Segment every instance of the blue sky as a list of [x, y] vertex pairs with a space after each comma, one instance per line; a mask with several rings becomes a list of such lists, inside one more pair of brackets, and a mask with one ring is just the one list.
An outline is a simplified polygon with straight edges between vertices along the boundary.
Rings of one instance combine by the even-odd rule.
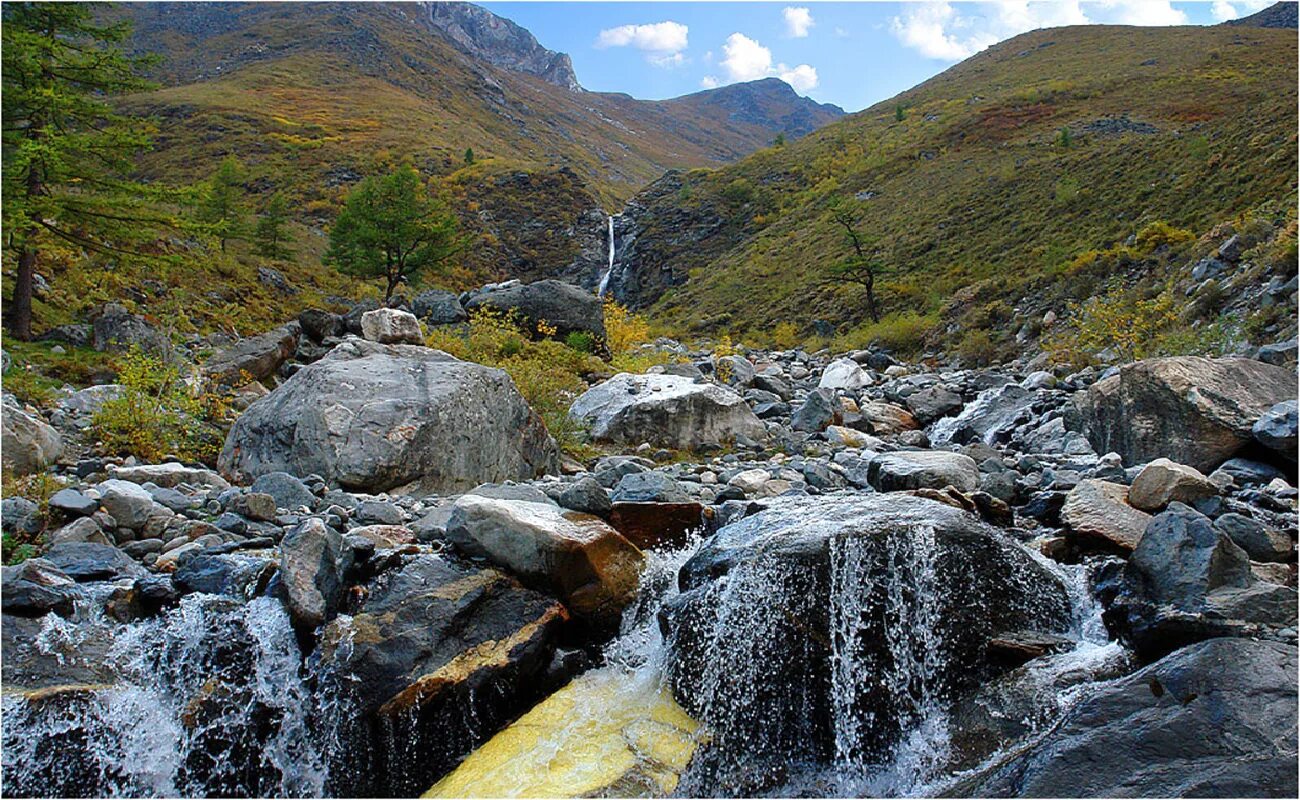
[[1170, 2], [1166, 0], [1005, 0], [1001, 2], [617, 2], [487, 2], [482, 5], [530, 30], [544, 46], [570, 54], [580, 82], [590, 90], [625, 92], [641, 99], [664, 99], [738, 81], [770, 76], [782, 77], [802, 94], [855, 111], [899, 93], [996, 41], [1036, 28], [1089, 23], [1142, 24], [1210, 24], [1255, 12], [1272, 0], [1216, 0], [1212, 2]]

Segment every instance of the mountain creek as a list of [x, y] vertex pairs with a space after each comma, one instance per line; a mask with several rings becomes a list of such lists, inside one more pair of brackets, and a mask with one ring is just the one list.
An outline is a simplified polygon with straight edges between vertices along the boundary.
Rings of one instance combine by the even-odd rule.
[[[895, 98], [853, 113], [800, 95], [778, 73], [655, 102], [581, 87], [572, 62], [512, 22], [471, 4], [133, 4], [92, 13], [74, 5], [6, 3], [6, 103], [29, 113], [7, 136], [0, 528], [0, 794], [9, 797], [1293, 797], [1298, 796], [1298, 461], [1294, 3], [1215, 26], [1082, 25], [1031, 31], [993, 45]], [[10, 78], [45, 51], [76, 51], [81, 40], [163, 55], [148, 84], [128, 51], [87, 50], [121, 73], [101, 99], [96, 82], [68, 90], [69, 106], [108, 124], [64, 132], [41, 116], [53, 92]], [[117, 172], [77, 172], [99, 133], [121, 137]], [[165, 235], [116, 215], [167, 204]], [[108, 219], [103, 246], [95, 252], [75, 218]], [[390, 224], [408, 237], [400, 265], [378, 240]], [[49, 183], [13, 177], [50, 158]], [[142, 244], [156, 263], [126, 259], [121, 243]], [[179, 207], [202, 194], [202, 219]]]

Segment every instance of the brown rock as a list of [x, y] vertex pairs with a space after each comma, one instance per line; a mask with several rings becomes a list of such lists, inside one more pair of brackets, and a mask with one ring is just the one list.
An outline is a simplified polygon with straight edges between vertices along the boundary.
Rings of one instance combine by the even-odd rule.
[[1218, 489], [1208, 478], [1195, 468], [1174, 462], [1166, 458], [1159, 458], [1147, 465], [1134, 480], [1128, 491], [1128, 504], [1143, 511], [1157, 512], [1174, 501], [1190, 504], [1200, 499], [1218, 495]]
[[1075, 541], [1081, 545], [1128, 553], [1136, 547], [1152, 516], [1130, 506], [1127, 501], [1128, 489], [1123, 485], [1089, 478], [1080, 482], [1067, 496], [1061, 511], [1061, 519], [1070, 530]]

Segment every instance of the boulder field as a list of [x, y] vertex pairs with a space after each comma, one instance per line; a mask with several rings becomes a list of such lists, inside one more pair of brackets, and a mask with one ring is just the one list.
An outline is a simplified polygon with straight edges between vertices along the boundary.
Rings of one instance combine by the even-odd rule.
[[[460, 796], [478, 794], [935, 794], [989, 796], [1233, 794], [1295, 795], [1296, 527], [1294, 373], [1288, 391], [1270, 364], [1239, 359], [1163, 359], [1104, 370], [1037, 372], [1021, 364], [977, 370], [902, 364], [883, 352], [748, 351], [719, 358], [665, 341], [674, 363], [597, 381], [570, 409], [598, 449], [581, 464], [565, 458], [505, 373], [399, 341], [412, 341], [420, 323], [372, 306], [351, 317], [303, 314], [295, 352], [233, 426], [217, 466], [86, 458], [72, 463], [54, 444], [74, 437], [85, 395], [50, 420], [6, 401], [5, 466], [53, 470], [61, 486], [47, 498], [6, 496], [0, 514], [5, 532], [46, 537], [43, 553], [3, 570], [4, 791], [15, 794]], [[288, 328], [218, 356], [217, 373], [243, 353], [259, 371], [285, 353]], [[426, 317], [457, 317], [449, 296], [421, 300]], [[898, 783], [855, 783], [885, 773]]]

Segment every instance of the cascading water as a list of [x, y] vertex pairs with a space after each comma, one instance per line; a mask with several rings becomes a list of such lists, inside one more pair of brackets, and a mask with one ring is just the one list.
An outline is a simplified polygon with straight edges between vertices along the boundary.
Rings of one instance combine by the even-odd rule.
[[597, 297], [604, 297], [608, 289], [608, 285], [612, 275], [614, 267], [616, 254], [615, 221], [615, 214], [608, 216], [608, 254], [607, 267], [600, 279], [597, 291]]
[[211, 595], [187, 595], [177, 608], [155, 619], [128, 625], [83, 620], [73, 623], [51, 614], [45, 617], [35, 646], [58, 660], [78, 644], [69, 637], [113, 637], [103, 666], [111, 682], [44, 693], [6, 693], [3, 702], [3, 763], [6, 795], [76, 796], [322, 796], [328, 775], [322, 711], [301, 669], [301, 657], [289, 619], [278, 599], [262, 596], [245, 603]]

